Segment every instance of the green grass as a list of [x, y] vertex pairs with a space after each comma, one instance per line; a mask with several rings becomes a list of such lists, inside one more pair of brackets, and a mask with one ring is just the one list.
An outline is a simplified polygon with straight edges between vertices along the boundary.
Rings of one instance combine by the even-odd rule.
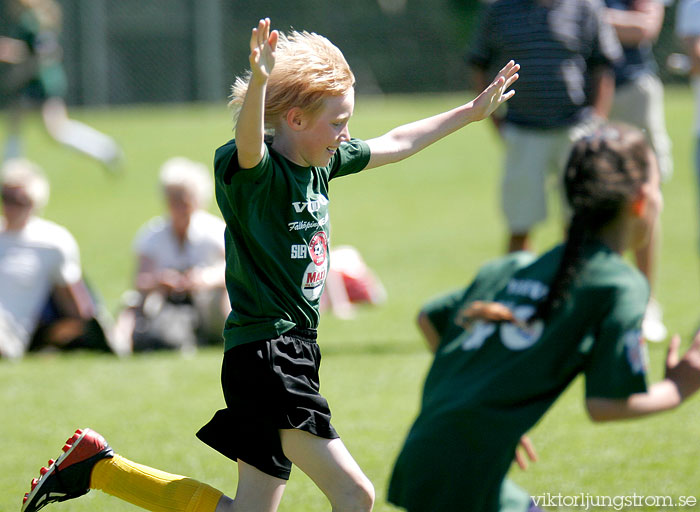
[[[499, 209], [500, 144], [488, 122], [470, 126], [403, 163], [332, 182], [333, 244], [355, 244], [385, 283], [390, 298], [383, 307], [362, 310], [353, 322], [324, 317], [319, 338], [323, 352], [322, 390], [333, 408], [335, 427], [377, 488], [377, 511], [395, 510], [385, 503], [386, 482], [403, 437], [416, 412], [423, 379], [430, 361], [412, 321], [418, 307], [431, 296], [467, 283], [482, 262], [503, 252], [506, 234]], [[16, 510], [31, 478], [77, 426], [90, 426], [104, 433], [117, 451], [134, 460], [205, 481], [232, 495], [235, 491], [235, 465], [198, 441], [193, 434], [223, 404], [219, 382], [221, 353], [207, 349], [186, 360], [177, 354], [143, 355], [124, 360], [84, 354], [29, 357], [17, 364], [0, 361], [0, 461], [0, 511]], [[114, 313], [122, 291], [129, 286], [134, 265], [131, 244], [135, 231], [148, 218], [164, 210], [156, 183], [159, 164], [171, 156], [182, 155], [209, 163], [216, 147], [231, 138], [230, 117], [224, 106], [196, 105], [72, 111], [73, 116], [117, 137], [128, 157], [125, 175], [109, 177], [91, 161], [56, 145], [43, 132], [37, 117], [32, 117], [25, 130], [26, 154], [48, 170], [53, 192], [45, 216], [68, 227], [79, 241], [86, 273]], [[649, 495], [698, 496], [700, 444], [696, 437], [700, 408], [697, 398], [678, 410], [646, 420], [599, 426], [591, 424], [584, 414], [582, 382], [577, 381], [531, 433], [541, 459], [526, 472], [513, 470], [512, 477], [533, 494]], [[674, 144], [675, 176], [664, 186], [663, 241], [657, 287], [669, 327], [687, 338], [699, 323], [696, 187], [690, 164], [692, 97], [684, 88], [667, 91], [667, 119]], [[455, 95], [359, 98], [351, 134], [368, 139], [396, 125], [455, 106], [466, 99]], [[289, 512], [329, 510], [325, 498], [301, 472], [294, 470], [280, 510]], [[95, 491], [82, 499], [52, 506], [58, 511], [128, 511], [136, 508]], [[561, 225], [555, 212], [535, 234], [535, 246], [542, 250], [560, 237]], [[665, 346], [651, 345], [652, 381], [661, 378]]]

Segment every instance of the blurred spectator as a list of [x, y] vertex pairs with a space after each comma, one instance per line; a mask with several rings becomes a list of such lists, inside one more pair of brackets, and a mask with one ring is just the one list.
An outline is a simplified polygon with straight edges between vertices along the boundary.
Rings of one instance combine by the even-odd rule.
[[677, 9], [677, 16], [675, 29], [677, 36], [681, 39], [689, 61], [686, 66], [691, 76], [691, 81], [695, 97], [695, 164], [696, 172], [700, 185], [700, 0], [681, 0]]
[[[48, 202], [49, 185], [41, 170], [34, 164], [24, 159], [13, 159], [3, 164], [1, 192], [3, 217], [0, 217], [0, 358], [20, 358], [30, 349], [52, 347], [68, 349], [77, 348], [89, 348], [108, 351], [107, 341], [95, 319], [97, 308], [82, 278], [78, 247], [74, 238], [65, 228], [37, 216], [37, 212]], [[50, 303], [52, 312], [43, 315], [45, 320], [41, 323], [42, 315]]]
[[[609, 117], [613, 120], [621, 121], [642, 129], [658, 159], [661, 176], [664, 181], [670, 178], [673, 170], [671, 151], [671, 142], [666, 129], [665, 118], [663, 85], [657, 74], [657, 66], [652, 51], [652, 45], [657, 39], [663, 24], [665, 5], [659, 0], [606, 0], [606, 18], [615, 30], [622, 45], [624, 57], [615, 64], [616, 84], [614, 100]], [[643, 325], [643, 334], [647, 340], [657, 342], [667, 338], [667, 329], [663, 323], [661, 307], [653, 294], [661, 225], [657, 224], [650, 237], [648, 243], [636, 250], [635, 255], [638, 268], [647, 278], [652, 288], [652, 293]]]
[[383, 284], [365, 262], [357, 249], [351, 246], [340, 246], [330, 250], [330, 266], [320, 304], [321, 311], [329, 309], [338, 318], [351, 319], [354, 315], [355, 304], [379, 305], [385, 302], [387, 295]]
[[203, 210], [212, 198], [213, 184], [206, 165], [176, 156], [163, 163], [160, 174], [160, 183], [167, 205], [169, 216], [152, 218], [140, 230], [135, 238], [134, 249], [138, 257], [138, 268], [135, 280], [135, 290], [126, 294], [127, 308], [120, 314], [116, 324], [115, 337], [120, 346], [125, 345], [133, 351], [168, 349], [194, 350], [197, 345], [221, 344], [223, 325], [230, 310], [225, 287], [224, 221]]
[[0, 95], [9, 102], [8, 137], [5, 145], [4, 158], [8, 159], [22, 156], [21, 137], [21, 121], [26, 108], [35, 104], [40, 104], [42, 118], [49, 135], [57, 141], [97, 160], [111, 170], [118, 170], [122, 160], [122, 151], [113, 139], [84, 124], [69, 118], [64, 98], [68, 84], [62, 64], [62, 49], [59, 42], [62, 20], [61, 8], [55, 0], [11, 0], [8, 7], [12, 24], [12, 37], [0, 37], [0, 62], [5, 63], [0, 84]]
[[560, 178], [572, 141], [587, 133], [608, 115], [614, 92], [613, 62], [621, 57], [622, 51], [613, 29], [603, 18], [602, 0], [498, 0], [485, 6], [467, 57], [474, 69], [475, 86], [479, 90], [488, 84], [487, 77], [511, 58], [522, 65], [516, 95], [508, 102], [505, 117], [492, 116], [506, 145], [506, 152], [502, 190], [502, 206], [509, 228], [508, 251], [528, 249], [530, 230], [547, 216], [547, 201], [546, 186], [551, 175]]

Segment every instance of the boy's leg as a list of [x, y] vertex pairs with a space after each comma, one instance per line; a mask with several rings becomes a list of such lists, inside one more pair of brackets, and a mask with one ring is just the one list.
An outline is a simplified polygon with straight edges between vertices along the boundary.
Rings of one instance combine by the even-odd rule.
[[143, 508], [156, 512], [214, 512], [219, 502], [225, 498], [221, 492], [195, 480], [167, 473], [132, 462], [114, 453], [102, 436], [91, 430], [79, 431], [64, 444], [63, 453], [56, 462], [50, 461], [48, 467], [41, 470], [41, 478], [32, 482], [32, 489], [25, 497], [21, 512], [35, 512], [52, 502], [63, 501], [81, 496], [91, 489], [98, 489]]
[[238, 485], [235, 500], [226, 497], [222, 498], [215, 512], [275, 512], [279, 506], [287, 481], [267, 474], [239, 459], [237, 462], [238, 466]]
[[359, 511], [372, 511], [375, 496], [373, 486], [358, 465], [340, 439], [327, 439], [315, 436], [307, 432], [295, 429], [285, 429], [280, 431], [282, 446], [285, 455], [306, 474], [310, 477], [328, 498], [334, 512]]
[[115, 454], [113, 458], [104, 460], [96, 464], [91, 477], [90, 488], [99, 490], [144, 509], [154, 512], [215, 512], [218, 504], [224, 497], [221, 492], [199, 481], [179, 475], [165, 472], [134, 462]]

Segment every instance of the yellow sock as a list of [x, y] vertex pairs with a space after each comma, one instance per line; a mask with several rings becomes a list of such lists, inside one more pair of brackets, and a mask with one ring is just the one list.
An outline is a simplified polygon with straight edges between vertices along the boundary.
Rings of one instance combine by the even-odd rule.
[[113, 458], [104, 459], [98, 462], [92, 470], [90, 486], [135, 505], [153, 512], [214, 512], [219, 501], [224, 494], [208, 485], [186, 477], [168, 473], [133, 462], [115, 454]]

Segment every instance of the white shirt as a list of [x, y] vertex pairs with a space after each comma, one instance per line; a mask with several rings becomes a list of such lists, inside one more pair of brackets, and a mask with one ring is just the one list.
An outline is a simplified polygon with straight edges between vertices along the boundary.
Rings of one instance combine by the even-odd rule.
[[212, 265], [224, 261], [224, 236], [225, 224], [222, 219], [202, 210], [197, 210], [192, 215], [188, 228], [185, 243], [181, 246], [175, 236], [171, 220], [163, 217], [156, 217], [147, 222], [137, 233], [134, 243], [134, 251], [138, 254], [148, 257], [155, 265], [156, 270], [173, 269], [183, 272], [194, 267]]
[[81, 271], [78, 245], [72, 235], [64, 228], [50, 221], [33, 216], [20, 232], [4, 231], [4, 222], [0, 222], [0, 314], [17, 332], [17, 338], [27, 343], [51, 291], [55, 285], [71, 285], [81, 280]]

